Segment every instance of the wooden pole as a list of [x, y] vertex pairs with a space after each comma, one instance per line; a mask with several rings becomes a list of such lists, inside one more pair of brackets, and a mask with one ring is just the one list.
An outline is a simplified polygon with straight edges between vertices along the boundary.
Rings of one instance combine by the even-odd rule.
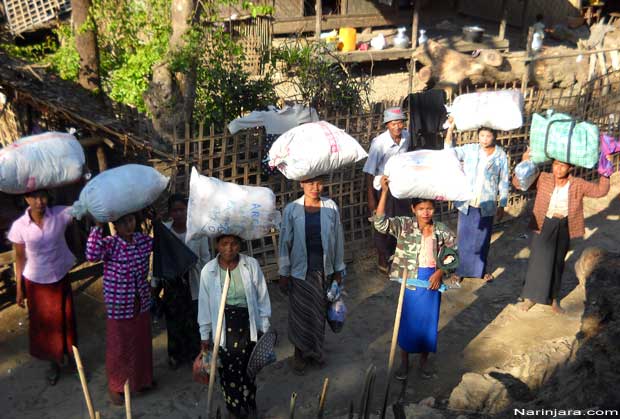
[[84, 396], [89, 414], [90, 419], [94, 419], [96, 417], [92, 402], [85, 375], [83, 366], [79, 352], [77, 346], [72, 346], [73, 353], [79, 376]]
[[215, 333], [213, 336], [213, 351], [211, 359], [210, 372], [207, 402], [207, 419], [211, 419], [213, 391], [215, 384], [215, 380], [217, 361], [221, 337], [222, 327], [224, 320], [224, 311], [231, 278], [230, 277], [230, 271], [227, 270], [220, 300], [220, 304], [218, 312], [218, 319]]
[[531, 60], [532, 54], [532, 44], [534, 29], [533, 27], [529, 27], [528, 32], [526, 50], [526, 57], [527, 62], [525, 68], [522, 80], [522, 92], [525, 93], [530, 77], [530, 73], [533, 67], [533, 61]]
[[96, 411], [98, 412], [95, 412], [95, 419], [100, 419], [100, 412]]
[[498, 38], [501, 40], [505, 39], [506, 29], [507, 27], [508, 9], [507, 5], [508, 1], [506, 0], [502, 0], [501, 11], [502, 14], [499, 29]]
[[414, 50], [417, 46], [418, 35], [419, 27], [419, 13], [421, 2], [421, 0], [415, 0], [413, 12], [412, 25], [411, 43], [413, 44], [411, 46]]
[[318, 419], [322, 419], [324, 415], [324, 410], [327, 392], [328, 390], [329, 379], [325, 378], [321, 394], [319, 401], [319, 407], [317, 417]]
[[315, 38], [316, 42], [320, 41], [322, 18], [322, 0], [315, 0], [315, 15], [316, 13], [315, 19], [316, 17], [315, 24]]
[[129, 383], [129, 380], [127, 379], [124, 385], [125, 410], [126, 412], [126, 419], [132, 419], [131, 406], [131, 395]]
[[390, 386], [392, 378], [393, 367], [396, 349], [402, 311], [404, 296], [408, 274], [408, 270], [406, 267], [403, 272], [402, 280], [396, 312], [389, 357], [388, 366], [388, 372], [387, 381], [383, 404], [380, 418], [385, 419], [389, 394]]

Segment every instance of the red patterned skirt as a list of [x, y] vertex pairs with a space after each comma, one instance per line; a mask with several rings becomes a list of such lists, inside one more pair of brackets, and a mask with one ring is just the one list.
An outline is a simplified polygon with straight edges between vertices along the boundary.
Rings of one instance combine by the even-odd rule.
[[151, 326], [150, 312], [146, 311], [130, 319], [107, 319], [106, 328], [106, 369], [110, 391], [119, 393], [123, 391], [124, 382], [128, 380], [132, 392], [139, 391], [152, 385], [153, 374]]
[[29, 340], [30, 354], [37, 358], [62, 363], [65, 354], [72, 358], [72, 345], [77, 345], [77, 337], [72, 292], [70, 281], [65, 277], [59, 281], [51, 284], [39, 284], [24, 278], [25, 291], [28, 302], [29, 326]]

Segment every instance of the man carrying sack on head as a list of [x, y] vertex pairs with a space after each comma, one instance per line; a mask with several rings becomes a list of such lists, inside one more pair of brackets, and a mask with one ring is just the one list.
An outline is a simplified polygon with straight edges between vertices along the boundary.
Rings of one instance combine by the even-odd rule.
[[[372, 140], [367, 160], [363, 168], [366, 178], [369, 214], [374, 216], [381, 191], [373, 186], [374, 177], [383, 175], [385, 165], [392, 156], [410, 151], [410, 136], [408, 131], [404, 129], [405, 115], [401, 108], [397, 107], [385, 109], [383, 121], [387, 130]], [[383, 273], [387, 273], [389, 268], [388, 264], [396, 249], [396, 239], [392, 236], [375, 232], [374, 238], [378, 256], [378, 269]], [[410, 214], [410, 201], [405, 199], [400, 200], [393, 197], [389, 192], [385, 210], [387, 217], [403, 216]]]

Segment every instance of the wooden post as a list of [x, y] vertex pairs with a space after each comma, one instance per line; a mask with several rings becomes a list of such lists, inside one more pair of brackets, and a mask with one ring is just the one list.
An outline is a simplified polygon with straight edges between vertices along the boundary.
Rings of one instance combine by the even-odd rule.
[[501, 11], [502, 14], [499, 29], [498, 38], [501, 40], [505, 39], [507, 24], [508, 13], [507, 0], [502, 0]]
[[527, 42], [526, 49], [526, 60], [527, 60], [522, 80], [522, 92], [524, 93], [526, 92], [528, 83], [529, 83], [530, 73], [535, 63], [532, 58], [532, 42], [533, 38], [534, 28], [530, 26], [528, 30]]
[[227, 271], [221, 295], [216, 329], [213, 338], [213, 351], [211, 359], [207, 404], [207, 419], [211, 419], [213, 391], [215, 386], [215, 379], [218, 354], [220, 343], [222, 330], [222, 326], [224, 319], [224, 311], [231, 278], [229, 270]]
[[89, 414], [90, 419], [95, 419], [96, 417], [91, 398], [86, 379], [83, 366], [79, 352], [77, 346], [72, 346], [73, 353], [81, 384], [84, 396]]
[[526, 33], [527, 29], [527, 11], [529, 7], [529, 0], [524, 0], [523, 4], [522, 13], [521, 25], [523, 29], [524, 33]]
[[389, 394], [390, 386], [392, 378], [393, 367], [396, 349], [402, 311], [403, 302], [408, 274], [408, 270], [406, 267], [403, 272], [402, 280], [397, 307], [394, 324], [388, 364], [388, 372], [386, 388], [380, 418], [384, 419], [386, 413]]
[[316, 17], [315, 26], [315, 39], [318, 43], [320, 40], [321, 31], [322, 9], [322, 0], [315, 0], [315, 15], [316, 13], [315, 19]]
[[413, 14], [412, 23], [411, 46], [414, 50], [417, 46], [418, 35], [419, 25], [419, 13], [421, 2], [420, 0], [415, 0]]

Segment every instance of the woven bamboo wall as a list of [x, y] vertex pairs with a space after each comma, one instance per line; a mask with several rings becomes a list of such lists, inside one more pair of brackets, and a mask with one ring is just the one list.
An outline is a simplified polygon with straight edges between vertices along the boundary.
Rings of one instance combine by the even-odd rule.
[[[191, 167], [195, 166], [202, 174], [246, 185], [259, 185], [271, 188], [275, 193], [279, 210], [302, 195], [298, 182], [289, 181], [279, 174], [266, 178], [261, 177], [260, 163], [265, 157], [262, 151], [266, 133], [261, 129], [245, 130], [235, 135], [227, 134], [215, 134], [216, 128], [200, 125], [193, 131], [198, 134], [193, 138], [180, 139], [174, 146], [174, 153], [181, 163], [177, 165], [173, 185], [175, 192], [187, 192]], [[507, 153], [511, 171], [519, 161], [529, 142], [529, 126], [532, 114], [551, 108], [599, 123], [602, 129], [607, 127], [610, 112], [617, 112], [616, 124], [611, 128], [615, 135], [619, 134], [620, 104], [620, 76], [615, 82], [595, 81], [582, 89], [557, 89], [546, 91], [528, 88], [525, 95], [525, 126], [518, 130], [498, 133], [498, 141]], [[349, 254], [370, 245], [372, 236], [372, 229], [367, 217], [366, 181], [362, 171], [363, 161], [353, 166], [332, 173], [325, 186], [325, 193], [339, 205], [345, 234], [346, 249]], [[332, 115], [323, 119], [345, 130], [367, 150], [372, 139], [385, 130], [382, 121], [382, 109], [393, 104], [378, 104], [373, 107], [373, 112], [359, 115]], [[248, 252], [258, 259], [265, 268], [268, 276], [273, 275], [276, 267], [277, 233], [270, 237], [248, 243]], [[509, 207], [521, 208], [533, 194], [512, 190], [509, 197]], [[451, 202], [441, 202], [436, 206], [439, 219], [449, 219], [457, 216]], [[458, 132], [456, 143], [460, 145], [476, 141], [476, 133], [472, 131]], [[489, 85], [472, 88], [463, 88], [459, 93], [477, 90], [495, 90], [503, 88], [520, 88], [516, 85]], [[596, 174], [595, 170], [578, 169], [576, 175], [591, 179]], [[603, 94], [605, 85], [608, 93]]]

